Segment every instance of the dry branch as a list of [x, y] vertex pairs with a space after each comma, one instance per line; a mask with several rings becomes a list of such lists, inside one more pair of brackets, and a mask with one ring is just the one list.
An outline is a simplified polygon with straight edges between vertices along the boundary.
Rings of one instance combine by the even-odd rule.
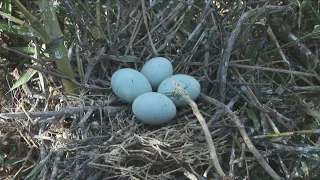
[[251, 152], [262, 167], [268, 172], [270, 176], [277, 180], [281, 180], [281, 178], [270, 166], [258, 151], [253, 144], [250, 139], [246, 131], [245, 130], [244, 126], [235, 113], [230, 110], [227, 106], [215, 99], [210, 97], [203, 94], [201, 94], [201, 98], [210, 103], [224, 110], [230, 117], [232, 121], [236, 124], [239, 131], [248, 148], [249, 148]]
[[234, 45], [236, 41], [239, 37], [239, 33], [241, 32], [241, 28], [247, 20], [256, 15], [256, 19], [263, 17], [261, 16], [265, 16], [269, 13], [276, 12], [280, 12], [288, 9], [291, 6], [276, 6], [268, 5], [260, 8], [253, 9], [245, 13], [240, 17], [235, 26], [235, 27], [231, 33], [229, 38], [227, 42], [226, 43], [226, 47], [223, 51], [220, 63], [218, 74], [218, 79], [220, 83], [219, 85], [220, 89], [220, 101], [224, 103], [225, 99], [226, 89], [227, 71], [232, 50]]
[[288, 24], [282, 19], [278, 17], [272, 16], [270, 16], [269, 21], [270, 21], [270, 25], [275, 33], [275, 34], [283, 43], [290, 44], [289, 48], [297, 59], [298, 59], [299, 63], [303, 65], [305, 67], [310, 71], [311, 71], [315, 70], [319, 75], [320, 73], [320, 62], [316, 55], [313, 54], [306, 45], [301, 42], [300, 38], [297, 37], [293, 34], [292, 34]]
[[[56, 117], [71, 116], [79, 113], [85, 111], [92, 109], [91, 105], [86, 107], [73, 107], [61, 109], [60, 111], [55, 111], [35, 112], [28, 112], [28, 114], [24, 113], [2, 113], [0, 114], [0, 118], [7, 119], [26, 119], [30, 117], [31, 118], [41, 118]], [[114, 114], [123, 110], [123, 107], [118, 107], [106, 106], [102, 108], [104, 109], [104, 111], [111, 113], [109, 114]]]
[[221, 177], [226, 177], [226, 176], [221, 167], [219, 161], [214, 144], [212, 140], [212, 137], [205, 120], [204, 118], [199, 111], [199, 110], [196, 103], [192, 100], [186, 91], [180, 87], [178, 83], [174, 82], [173, 81], [173, 85], [177, 88], [178, 92], [188, 103], [191, 107], [193, 111], [201, 125], [210, 151], [210, 155], [215, 168]]

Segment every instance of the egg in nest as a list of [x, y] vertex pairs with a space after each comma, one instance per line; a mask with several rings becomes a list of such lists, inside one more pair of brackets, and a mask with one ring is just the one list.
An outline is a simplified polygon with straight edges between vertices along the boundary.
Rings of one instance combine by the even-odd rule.
[[111, 79], [111, 86], [113, 91], [116, 95], [118, 97], [124, 101], [130, 103], [132, 103], [136, 98], [142, 94], [149, 92], [152, 92], [152, 88], [150, 83], [146, 77], [143, 74], [136, 70], [128, 68], [118, 69], [112, 76]]

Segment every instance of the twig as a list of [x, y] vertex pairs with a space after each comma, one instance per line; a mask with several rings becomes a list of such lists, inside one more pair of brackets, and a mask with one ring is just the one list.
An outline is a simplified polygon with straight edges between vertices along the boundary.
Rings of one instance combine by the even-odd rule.
[[134, 41], [137, 36], [137, 34], [138, 34], [141, 27], [143, 21], [141, 17], [142, 17], [142, 14], [138, 16], [137, 19], [136, 23], [133, 30], [132, 29], [132, 34], [129, 41], [125, 52], [124, 55], [127, 55], [130, 49], [131, 51], [133, 46], [134, 45], [132, 45]]
[[[95, 109], [96, 108], [92, 108], [90, 109], [89, 109], [81, 119], [77, 126], [75, 128], [78, 126], [80, 128], [81, 128], [82, 139], [87, 139], [87, 135], [86, 131], [88, 127], [89, 128], [90, 127], [86, 126], [87, 119], [88, 120], [91, 116]], [[69, 128], [72, 129], [74, 128]]]
[[63, 157], [64, 151], [62, 150], [57, 150], [54, 162], [52, 166], [52, 170], [51, 177], [50, 179], [52, 180], [56, 179], [58, 172], [58, 166], [61, 162], [62, 157], [61, 159], [62, 155]]
[[146, 11], [145, 0], [141, 0], [142, 7], [143, 17], [144, 23], [146, 28], [150, 43], [151, 48], [152, 47], [153, 52], [157, 57], [158, 55], [158, 53], [152, 41], [152, 39], [149, 29], [147, 18]]
[[289, 177], [290, 177], [288, 168], [287, 168], [282, 159], [278, 154], [277, 157], [277, 158], [280, 165], [281, 166], [286, 178], [289, 179]]
[[[235, 156], [235, 152], [236, 144], [235, 140], [233, 140], [232, 145], [231, 151], [230, 154], [229, 168], [230, 167], [229, 173], [229, 177], [234, 178], [235, 174], [234, 172]], [[238, 135], [238, 132], [237, 133]]]
[[319, 92], [320, 92], [320, 86], [292, 86], [290, 89], [293, 91], [297, 92], [306, 91], [311, 92], [316, 92], [314, 93]]
[[216, 169], [220, 176], [225, 177], [227, 177], [226, 176], [221, 167], [219, 162], [214, 144], [212, 140], [212, 137], [210, 132], [207, 126], [206, 122], [204, 118], [199, 111], [199, 110], [196, 103], [191, 99], [187, 92], [178, 85], [178, 83], [174, 82], [173, 82], [173, 84], [178, 91], [178, 92], [188, 103], [191, 107], [194, 113], [201, 125], [210, 151], [210, 155], [213, 162], [214, 166]]
[[266, 105], [262, 104], [264, 105], [259, 105], [254, 103], [249, 100], [243, 95], [242, 98], [247, 102], [249, 106], [264, 113], [266, 113], [270, 116], [274, 118], [280, 118], [285, 121], [288, 122], [292, 122], [292, 119], [289, 118], [283, 115], [276, 111], [277, 110], [272, 109]]
[[277, 40], [270, 26], [267, 28], [267, 32], [271, 38], [274, 42], [276, 46], [279, 50], [280, 55], [284, 62], [288, 64], [289, 66], [290, 64], [290, 63], [287, 59]]
[[[216, 121], [218, 119], [226, 113], [221, 109], [217, 111], [216, 112], [210, 119], [207, 124], [210, 125]], [[233, 97], [227, 105], [227, 107], [231, 109], [233, 106], [238, 100], [240, 96], [238, 93], [237, 95]]]
[[[249, 92], [245, 94], [248, 96], [249, 96], [249, 98], [253, 100], [253, 103], [258, 104], [256, 105], [262, 106], [261, 104], [249, 86], [243, 86], [245, 87], [241, 89]], [[278, 129], [268, 114], [265, 114], [266, 118], [266, 120], [267, 120], [269, 124], [272, 128], [275, 133], [279, 133], [279, 130]], [[239, 78], [241, 82], [246, 83], [245, 79], [243, 77], [236, 68], [233, 68], [234, 72], [236, 73]]]
[[12, 179], [17, 179], [15, 178], [19, 175], [23, 168], [25, 168], [25, 166], [26, 166], [28, 161], [31, 156], [34, 149], [35, 149], [34, 145], [29, 151], [27, 155], [24, 159], [25, 159], [22, 165], [19, 169], [15, 174]]
[[[27, 119], [28, 117], [35, 118], [39, 117], [44, 118], [55, 116], [55, 117], [70, 116], [78, 113], [82, 111], [86, 111], [92, 108], [91, 106], [86, 106], [88, 107], [74, 107], [61, 109], [60, 111], [54, 111], [36, 112], [28, 112], [28, 115], [24, 113], [2, 113], [0, 114], [0, 118], [7, 119], [16, 119], [14, 118], [23, 119]], [[107, 111], [111, 113], [115, 113], [120, 111], [123, 110], [123, 107], [119, 106], [121, 107], [104, 106], [104, 111]]]
[[291, 30], [289, 26], [284, 19], [281, 18], [276, 16], [270, 16], [268, 20], [269, 24], [275, 33], [278, 39], [279, 39], [284, 43], [288, 45], [290, 44], [289, 48], [294, 56], [296, 57], [300, 64], [306, 67], [310, 71], [314, 70], [318, 73], [320, 73], [320, 67], [319, 58], [303, 43], [302, 42], [303, 37], [296, 37], [293, 33], [292, 35]]
[[315, 129], [313, 130], [304, 130], [300, 131], [286, 132], [274, 134], [259, 135], [252, 137], [255, 139], [270, 138], [274, 138], [283, 137], [299, 135], [314, 134], [320, 134], [320, 129]]
[[270, 68], [266, 67], [256, 66], [244, 65], [233, 63], [230, 62], [229, 66], [232, 67], [248, 69], [252, 69], [266, 71], [276, 72], [290, 74], [294, 75], [311, 76], [315, 76], [314, 74], [302, 72], [296, 71], [287, 70], [283, 69]]
[[288, 146], [276, 143], [272, 143], [275, 149], [266, 152], [270, 152], [270, 154], [272, 154], [282, 152], [297, 152], [303, 154], [315, 153], [319, 153], [320, 151], [320, 147], [318, 146], [307, 146], [306, 144], [306, 147], [298, 146], [299, 147]]
[[53, 149], [51, 149], [48, 155], [43, 159], [39, 162], [38, 163], [33, 169], [26, 177], [25, 179], [29, 179], [35, 176], [39, 173], [40, 169], [42, 169], [45, 164], [49, 161], [49, 159], [52, 155], [55, 150]]
[[92, 72], [93, 72], [95, 65], [101, 61], [103, 57], [105, 50], [106, 52], [106, 48], [104, 45], [103, 47], [99, 49], [96, 53], [98, 54], [91, 58], [89, 57], [87, 58], [88, 64], [87, 64], [85, 73], [83, 79], [83, 84], [87, 84], [88, 81]]
[[262, 14], [268, 13], [274, 11], [280, 11], [285, 10], [290, 6], [281, 6], [283, 7], [275, 6], [268, 5], [263, 7], [250, 10], [242, 15], [237, 22], [235, 27], [231, 33], [231, 34], [227, 42], [226, 48], [223, 51], [220, 63], [218, 74], [218, 79], [220, 83], [220, 94], [219, 92], [220, 97], [220, 101], [224, 103], [225, 99], [226, 87], [227, 72], [230, 58], [233, 47], [236, 41], [237, 40], [241, 30], [241, 28], [245, 21], [254, 16], [257, 14], [264, 15]]
[[263, 158], [253, 144], [245, 130], [244, 126], [242, 123], [233, 111], [230, 110], [227, 106], [215, 99], [210, 97], [203, 94], [201, 94], [201, 98], [214, 105], [224, 110], [230, 117], [232, 121], [236, 124], [239, 131], [243, 139], [247, 146], [254, 156], [261, 166], [268, 172], [270, 176], [274, 178], [274, 179], [281, 180], [281, 178], [269, 165]]

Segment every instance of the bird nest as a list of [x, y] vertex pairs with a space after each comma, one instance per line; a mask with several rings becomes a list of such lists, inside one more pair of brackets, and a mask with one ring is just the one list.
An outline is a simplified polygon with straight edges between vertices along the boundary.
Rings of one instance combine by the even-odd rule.
[[[102, 34], [99, 40], [91, 41], [84, 32], [82, 21], [74, 21], [71, 14], [68, 20], [76, 24], [80, 30], [73, 40], [71, 62], [77, 72], [76, 82], [81, 93], [75, 95], [65, 94], [60, 85], [60, 78], [69, 79], [64, 75], [52, 73], [49, 69], [37, 69], [42, 73], [48, 75], [48, 91], [41, 93], [41, 76], [6, 94], [12, 101], [3, 100], [0, 124], [1, 140], [1, 151], [8, 155], [14, 150], [17, 157], [24, 157], [9, 166], [2, 166], [2, 170], [13, 175], [9, 177], [56, 179], [219, 179], [223, 176], [231, 179], [249, 176], [253, 179], [262, 178], [261, 174], [266, 174], [265, 178], [271, 177], [275, 179], [303, 173], [298, 164], [296, 171], [287, 168], [292, 163], [296, 163], [296, 159], [290, 159], [290, 154], [319, 151], [316, 147], [306, 146], [300, 147], [295, 143], [305, 141], [279, 132], [293, 132], [304, 134], [303, 129], [312, 129], [316, 126], [303, 126], [301, 122], [310, 121], [318, 115], [312, 114], [317, 107], [308, 106], [315, 100], [309, 96], [305, 102], [296, 93], [301, 91], [318, 92], [319, 89], [298, 85], [303, 80], [316, 84], [314, 78], [315, 74], [301, 67], [308, 67], [293, 53], [300, 53], [301, 58], [307, 52], [292, 52], [290, 68], [287, 68], [288, 59], [276, 53], [266, 56], [267, 49], [277, 48], [274, 42], [281, 39], [281, 32], [271, 32], [281, 29], [276, 17], [290, 15], [291, 5], [265, 5], [258, 1], [249, 3], [244, 9], [237, 8], [230, 12], [232, 4], [227, 2], [218, 6], [210, 1], [197, 2], [187, 1], [140, 1], [136, 4], [125, 1], [119, 1], [105, 8], [107, 21], [101, 22], [107, 35]], [[113, 94], [110, 85], [110, 78], [114, 72], [120, 68], [129, 67], [139, 70], [145, 62], [155, 56], [165, 57], [172, 60], [175, 72], [194, 76], [201, 83], [201, 95], [196, 101], [189, 100], [189, 106], [177, 109], [177, 115], [170, 123], [159, 126], [150, 126], [142, 123], [132, 113], [130, 104], [124, 103]], [[310, 174], [315, 173], [316, 163], [309, 166]], [[79, 13], [87, 23], [92, 16]], [[309, 144], [316, 141], [316, 137], [311, 136]], [[37, 93], [28, 94], [28, 88]], [[46, 66], [54, 66], [49, 62]], [[267, 37], [274, 39], [269, 42]], [[277, 52], [284, 53], [278, 48]]]

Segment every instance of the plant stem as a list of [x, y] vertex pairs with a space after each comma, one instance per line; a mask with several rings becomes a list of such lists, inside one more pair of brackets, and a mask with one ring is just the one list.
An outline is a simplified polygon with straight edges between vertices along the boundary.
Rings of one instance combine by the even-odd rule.
[[[38, 0], [38, 4], [40, 9], [43, 13], [43, 22], [44, 28], [49, 36], [53, 39], [52, 40], [48, 45], [49, 50], [51, 51], [51, 55], [54, 57], [57, 68], [61, 73], [73, 79], [75, 79], [75, 77], [67, 54], [67, 50], [64, 44], [63, 38], [63, 34], [60, 27], [56, 13], [54, 6], [53, 8], [53, 3], [52, 1], [42, 0]], [[66, 92], [71, 93], [70, 92], [74, 91], [77, 86], [73, 83], [70, 81], [66, 80], [62, 80], [62, 82], [66, 91]]]

